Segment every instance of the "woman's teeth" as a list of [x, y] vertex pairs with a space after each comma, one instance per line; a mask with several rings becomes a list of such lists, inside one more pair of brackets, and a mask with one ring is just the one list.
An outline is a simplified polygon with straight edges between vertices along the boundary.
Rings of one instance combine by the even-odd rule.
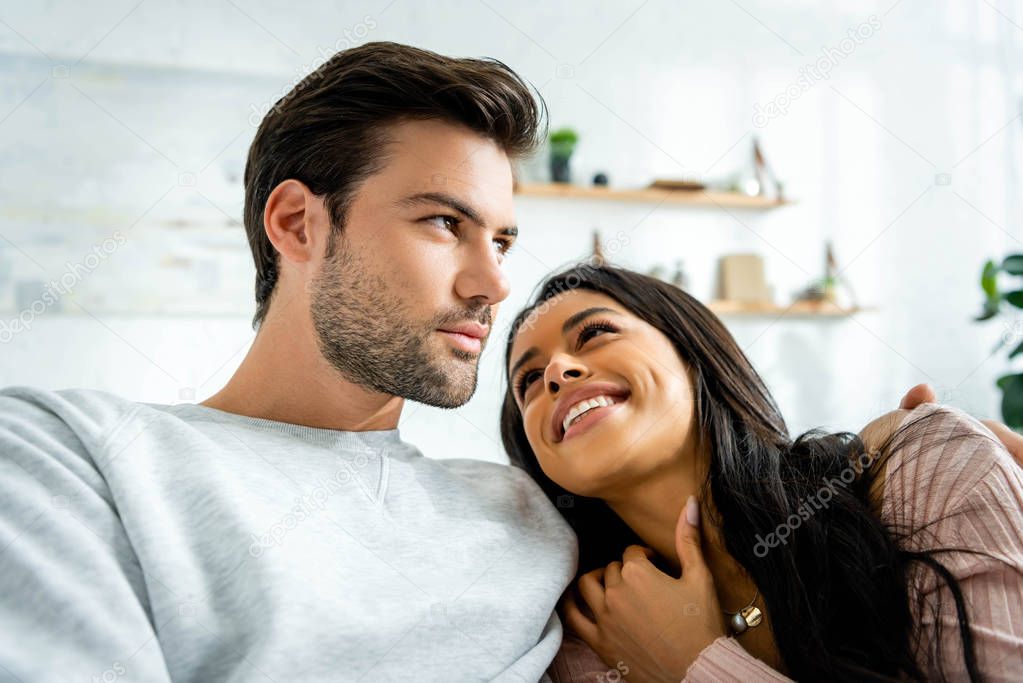
[[563, 422], [563, 431], [567, 432], [572, 423], [581, 418], [586, 413], [593, 408], [610, 406], [616, 404], [616, 400], [606, 395], [601, 395], [590, 399], [584, 400], [574, 405], [568, 412]]

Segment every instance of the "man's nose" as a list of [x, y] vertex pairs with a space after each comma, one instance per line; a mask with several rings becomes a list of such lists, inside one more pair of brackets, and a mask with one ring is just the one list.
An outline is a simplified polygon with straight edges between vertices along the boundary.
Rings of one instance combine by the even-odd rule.
[[463, 299], [472, 299], [482, 304], [493, 305], [505, 300], [510, 292], [510, 284], [494, 250], [490, 246], [482, 256], [474, 253], [469, 264], [462, 270], [456, 282], [456, 294]]

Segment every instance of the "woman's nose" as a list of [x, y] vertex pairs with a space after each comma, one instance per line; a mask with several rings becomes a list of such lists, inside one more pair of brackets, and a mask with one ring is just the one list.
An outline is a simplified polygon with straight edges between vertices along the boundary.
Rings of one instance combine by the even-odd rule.
[[566, 384], [579, 378], [584, 375], [585, 370], [581, 364], [577, 363], [570, 359], [564, 358], [555, 358], [550, 362], [545, 370], [545, 374], [544, 381], [548, 391], [553, 394], [557, 394]]

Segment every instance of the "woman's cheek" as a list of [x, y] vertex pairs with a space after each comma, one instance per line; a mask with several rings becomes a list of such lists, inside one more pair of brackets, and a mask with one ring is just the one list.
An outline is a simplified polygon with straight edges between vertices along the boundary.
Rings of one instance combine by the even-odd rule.
[[536, 410], [531, 410], [527, 408], [524, 421], [527, 438], [534, 452], [539, 455], [544, 446], [542, 423], [538, 415]]

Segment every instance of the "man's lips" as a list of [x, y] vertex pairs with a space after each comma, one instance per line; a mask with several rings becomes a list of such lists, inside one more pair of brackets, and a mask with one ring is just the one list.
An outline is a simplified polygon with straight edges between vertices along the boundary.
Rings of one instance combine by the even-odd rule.
[[461, 324], [449, 326], [437, 330], [445, 335], [455, 346], [464, 351], [470, 353], [479, 353], [482, 349], [482, 345], [489, 332], [489, 327], [478, 323], [461, 323]]
[[571, 407], [584, 400], [603, 395], [609, 396], [619, 401], [623, 401], [628, 398], [631, 392], [626, 388], [610, 382], [590, 382], [565, 393], [558, 398], [550, 425], [551, 431], [555, 443], [559, 443], [564, 439], [565, 433], [563, 427], [563, 422]]

